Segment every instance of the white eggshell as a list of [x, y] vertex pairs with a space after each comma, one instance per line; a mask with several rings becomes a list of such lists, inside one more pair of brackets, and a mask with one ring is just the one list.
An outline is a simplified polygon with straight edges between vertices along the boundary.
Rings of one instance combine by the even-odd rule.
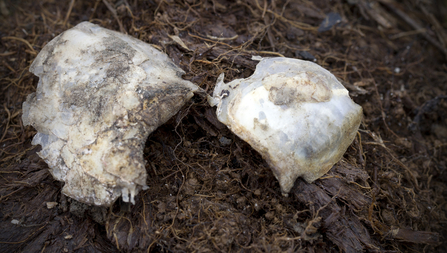
[[134, 197], [141, 189], [145, 189], [147, 176], [143, 154], [143, 149], [148, 135], [175, 114], [193, 94], [198, 87], [181, 78], [183, 71], [172, 63], [166, 54], [160, 52], [150, 45], [129, 36], [103, 28], [86, 21], [52, 39], [42, 50], [29, 69], [40, 78], [36, 92], [29, 95], [23, 106], [23, 125], [32, 125], [38, 131], [31, 144], [43, 146], [39, 154], [48, 164], [55, 179], [66, 182], [61, 192], [83, 203], [109, 206], [121, 195], [124, 201], [134, 203]]
[[210, 102], [211, 105], [217, 105], [217, 115], [219, 120], [230, 128], [234, 133], [247, 142], [264, 157], [272, 169], [274, 174], [279, 181], [283, 194], [287, 194], [298, 177], [302, 177], [308, 182], [312, 182], [325, 174], [335, 163], [339, 161], [354, 138], [362, 118], [362, 108], [350, 99], [348, 92], [344, 87], [330, 72], [316, 64], [311, 62], [287, 58], [267, 58], [260, 61], [253, 75], [248, 78], [235, 80], [227, 84], [223, 83], [223, 75], [219, 79]]

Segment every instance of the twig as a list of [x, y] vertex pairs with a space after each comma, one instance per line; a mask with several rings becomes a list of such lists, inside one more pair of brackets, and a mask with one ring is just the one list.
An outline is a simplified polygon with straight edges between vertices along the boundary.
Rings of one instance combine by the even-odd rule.
[[6, 105], [6, 103], [4, 103], [4, 108], [8, 115], [8, 119], [6, 121], [6, 125], [5, 130], [2, 137], [1, 136], [0, 143], [1, 143], [6, 135], [7, 131], [9, 127], [9, 124], [11, 117], [10, 111], [8, 109]]
[[117, 14], [116, 9], [107, 1], [109, 0], [103, 0], [103, 2], [112, 14], [118, 23], [119, 24], [120, 30], [122, 33], [126, 33], [127, 34], [122, 23], [119, 18]]
[[72, 9], [74, 5], [75, 0], [71, 0], [68, 11], [65, 18], [63, 23], [63, 27], [65, 27], [72, 11]]
[[[377, 99], [380, 109], [383, 123], [386, 129], [387, 130], [393, 135], [397, 138], [401, 138], [395, 133], [390, 129], [386, 121], [386, 114], [384, 111], [382, 103], [380, 97], [378, 89], [377, 84], [371, 75], [371, 78], [373, 81], [374, 86], [376, 95], [377, 95]], [[370, 73], [369, 73], [370, 75], [372, 74]]]
[[95, 14], [100, 1], [102, 0], [97, 0], [95, 3], [94, 8], [93, 6], [93, 10], [91, 14], [89, 19], [91, 20]]
[[36, 52], [28, 41], [22, 38], [15, 37], [11, 36], [6, 36], [1, 38], [4, 40], [15, 40], [20, 41], [24, 43], [29, 47], [33, 54], [37, 54], [37, 52]]
[[[394, 6], [394, 4], [393, 4], [388, 1], [380, 1], [381, 3], [385, 5], [395, 13], [402, 19], [416, 30], [419, 31], [423, 29], [425, 29], [424, 28], [409, 16], [401, 10]], [[447, 49], [445, 48], [426, 32], [422, 33], [425, 39], [426, 39], [432, 44], [440, 50], [447, 56]]]

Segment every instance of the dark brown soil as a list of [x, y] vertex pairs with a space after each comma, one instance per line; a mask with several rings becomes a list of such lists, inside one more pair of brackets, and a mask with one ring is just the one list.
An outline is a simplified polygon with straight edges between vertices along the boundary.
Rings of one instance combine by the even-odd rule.
[[[69, 1], [43, 0], [28, 1], [0, 0], [0, 252], [447, 252], [446, 234], [447, 150], [447, 2], [443, 1], [350, 0], [346, 1], [268, 0], [227, 1], [223, 0], [118, 0], [73, 0]], [[343, 81], [353, 99], [364, 108], [364, 118], [356, 138], [340, 162], [326, 175], [312, 184], [298, 180], [288, 197], [282, 197], [277, 181], [261, 156], [217, 121], [215, 114], [203, 95], [198, 94], [174, 118], [150, 135], [145, 148], [149, 189], [138, 194], [135, 206], [118, 201], [112, 208], [91, 207], [68, 198], [60, 193], [62, 183], [53, 179], [46, 164], [35, 153], [41, 148], [30, 145], [36, 131], [31, 127], [24, 127], [21, 121], [21, 106], [27, 95], [35, 91], [38, 79], [27, 70], [43, 46], [60, 33], [86, 20], [114, 30], [121, 31], [154, 45], [166, 53], [188, 74], [184, 76], [211, 94], [218, 75], [223, 72], [227, 81], [252, 75], [256, 64], [250, 56], [283, 56], [316, 61]], [[227, 146], [219, 140], [223, 137], [232, 142]]]

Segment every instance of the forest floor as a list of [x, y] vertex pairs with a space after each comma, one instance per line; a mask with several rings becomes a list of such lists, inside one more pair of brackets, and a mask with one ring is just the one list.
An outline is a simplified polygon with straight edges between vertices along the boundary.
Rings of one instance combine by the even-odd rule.
[[[0, 228], [0, 252], [447, 252], [447, 158], [447, 1], [347, 0], [290, 0], [249, 0], [245, 1], [209, 0], [118, 0], [42, 0], [28, 1], [0, 0]], [[278, 182], [261, 156], [216, 119], [215, 108], [210, 107], [203, 96], [195, 96], [179, 113], [149, 136], [144, 151], [150, 189], [139, 193], [134, 206], [118, 201], [110, 208], [94, 207], [77, 202], [61, 194], [62, 183], [53, 179], [45, 162], [36, 154], [41, 148], [30, 144], [36, 130], [22, 125], [22, 104], [28, 95], [36, 90], [38, 78], [29, 72], [29, 66], [40, 50], [57, 35], [83, 21], [89, 21], [103, 27], [125, 33], [153, 45], [170, 56], [186, 73], [183, 77], [212, 94], [218, 75], [225, 72], [225, 81], [249, 77], [258, 63], [251, 56], [273, 57], [282, 56], [314, 61], [334, 74], [349, 91], [353, 100], [363, 107], [364, 117], [356, 138], [343, 157], [325, 176], [311, 184], [298, 179], [288, 197], [282, 197]]]

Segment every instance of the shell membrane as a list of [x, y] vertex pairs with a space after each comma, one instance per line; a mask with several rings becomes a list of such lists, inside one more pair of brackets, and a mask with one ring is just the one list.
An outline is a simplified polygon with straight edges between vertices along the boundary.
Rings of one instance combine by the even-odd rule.
[[38, 155], [46, 161], [55, 179], [65, 182], [62, 192], [66, 195], [84, 203], [106, 206], [113, 204], [118, 197], [122, 196], [124, 201], [134, 203], [134, 197], [142, 189], [146, 189], [146, 174], [143, 150], [148, 135], [175, 114], [199, 87], [181, 78], [183, 71], [179, 68], [164, 54], [148, 44], [129, 36], [97, 26], [88, 22], [83, 22], [59, 35], [47, 44], [38, 55], [29, 69], [40, 78], [36, 92], [29, 95], [23, 105], [23, 114], [22, 118], [24, 125], [31, 125], [38, 131], [31, 144], [43, 146]]
[[301, 177], [310, 183], [327, 173], [335, 163], [339, 161], [353, 140], [360, 124], [362, 117], [362, 108], [351, 100], [347, 91], [341, 83], [327, 70], [314, 63], [296, 59], [276, 57], [278, 58], [265, 58], [260, 61], [253, 75], [245, 79], [238, 79], [228, 83], [223, 83], [223, 76], [219, 77], [213, 96], [209, 101], [212, 106], [217, 105], [217, 116], [220, 121], [228, 126], [234, 133], [247, 142], [262, 155], [269, 165], [280, 184], [283, 194], [287, 195], [297, 178]]

